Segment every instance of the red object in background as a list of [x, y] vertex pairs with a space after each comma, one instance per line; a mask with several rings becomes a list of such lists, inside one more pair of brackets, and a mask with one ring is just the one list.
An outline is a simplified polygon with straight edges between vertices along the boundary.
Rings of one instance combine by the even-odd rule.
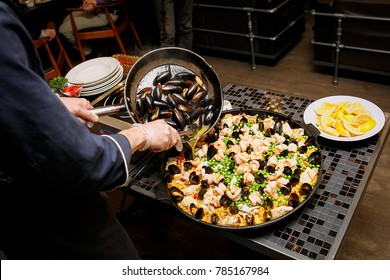
[[77, 97], [79, 96], [81, 92], [82, 86], [78, 85], [70, 85], [70, 86], [63, 89], [63, 93], [68, 96], [73, 97]]

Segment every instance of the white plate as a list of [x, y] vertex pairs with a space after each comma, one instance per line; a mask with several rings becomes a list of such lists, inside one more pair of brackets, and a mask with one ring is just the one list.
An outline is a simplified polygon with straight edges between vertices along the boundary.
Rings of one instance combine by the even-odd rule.
[[104, 86], [90, 91], [86, 91], [81, 93], [80, 97], [89, 96], [90, 96], [102, 93], [109, 90], [110, 89], [115, 86], [122, 80], [123, 76], [123, 67], [121, 71], [120, 69], [120, 75], [116, 76], [118, 77], [110, 83]]
[[306, 124], [312, 123], [317, 129], [316, 121], [317, 115], [314, 110], [319, 107], [322, 107], [324, 102], [333, 103], [340, 103], [346, 101], [348, 102], [359, 103], [366, 109], [370, 111], [377, 124], [373, 129], [360, 136], [346, 137], [339, 137], [333, 136], [324, 132], [320, 131], [320, 136], [331, 140], [347, 142], [362, 140], [371, 137], [381, 131], [385, 123], [385, 116], [382, 110], [378, 106], [371, 102], [367, 100], [358, 97], [350, 96], [329, 96], [315, 101], [308, 106], [305, 111], [303, 117]]
[[101, 82], [86, 86], [84, 85], [83, 87], [83, 91], [88, 91], [100, 88], [106, 86], [106, 85], [111, 83], [115, 80], [121, 75], [123, 75], [123, 68], [121, 67], [119, 67], [112, 76], [110, 74], [110, 77], [101, 81]]
[[115, 72], [120, 65], [119, 61], [114, 58], [110, 57], [98, 57], [100, 58], [95, 58], [81, 63], [72, 68], [65, 76], [69, 81], [76, 80], [82, 80], [84, 83], [84, 85], [87, 85], [98, 82], [104, 79], [108, 76]]

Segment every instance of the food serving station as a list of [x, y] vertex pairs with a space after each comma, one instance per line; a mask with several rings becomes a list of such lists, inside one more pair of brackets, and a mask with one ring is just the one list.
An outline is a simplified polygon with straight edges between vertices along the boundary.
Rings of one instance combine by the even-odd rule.
[[[287, 219], [268, 227], [255, 230], [235, 231], [209, 228], [205, 230], [212, 230], [229, 239], [267, 256], [277, 259], [313, 259], [317, 260], [336, 259], [349, 225], [367, 186], [389, 132], [388, 114], [385, 114], [385, 122], [381, 132], [371, 137], [359, 141], [347, 142], [334, 141], [321, 137], [317, 139], [320, 145], [323, 159], [322, 168], [322, 175], [318, 186], [311, 200], [302, 208]], [[264, 89], [252, 88], [234, 84], [225, 84], [223, 88], [224, 100], [228, 100], [234, 108], [254, 108], [275, 111], [293, 119], [298, 122], [303, 122], [303, 117], [305, 110], [314, 100], [293, 96], [286, 93], [269, 91]], [[168, 201], [163, 199], [166, 195], [161, 176], [161, 166], [165, 153], [157, 154], [150, 153], [139, 155], [135, 154], [129, 170], [132, 180], [127, 187], [123, 188], [124, 193], [137, 193], [154, 200], [159, 203]], [[109, 116], [100, 116], [100, 122], [91, 129], [96, 133], [103, 134], [113, 133], [130, 126], [128, 112], [120, 112]], [[123, 83], [96, 98], [91, 100], [91, 104], [96, 107], [118, 103], [123, 96]]]

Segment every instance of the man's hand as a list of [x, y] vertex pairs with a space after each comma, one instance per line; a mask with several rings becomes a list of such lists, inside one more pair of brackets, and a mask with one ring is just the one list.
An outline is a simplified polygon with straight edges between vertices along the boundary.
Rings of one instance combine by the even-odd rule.
[[125, 135], [128, 139], [132, 148], [133, 153], [138, 150], [150, 150], [153, 152], [159, 152], [170, 149], [172, 147], [178, 144], [181, 140], [180, 136], [176, 129], [167, 124], [163, 119], [157, 120], [142, 124], [134, 124], [132, 128], [123, 130], [118, 133]]
[[93, 107], [90, 103], [89, 101], [84, 98], [77, 98], [61, 97], [60, 99], [68, 110], [68, 111], [74, 115], [84, 124], [91, 123], [95, 123], [99, 121], [99, 117], [95, 114], [89, 110], [94, 108]]
[[82, 6], [85, 11], [93, 11], [95, 8], [97, 4], [97, 1], [95, 0], [84, 0]]
[[46, 28], [48, 29], [44, 29], [43, 32], [43, 36], [45, 37], [49, 37], [49, 41], [50, 41], [56, 36], [56, 32], [55, 29], [54, 29]]

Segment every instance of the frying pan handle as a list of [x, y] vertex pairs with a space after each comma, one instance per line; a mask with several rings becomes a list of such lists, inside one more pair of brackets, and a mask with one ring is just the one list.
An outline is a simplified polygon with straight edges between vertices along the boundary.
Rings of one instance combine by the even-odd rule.
[[125, 104], [113, 104], [115, 105], [110, 105], [106, 106], [98, 107], [91, 109], [90, 111], [99, 116], [110, 115], [119, 112], [125, 111], [126, 109], [126, 108]]

